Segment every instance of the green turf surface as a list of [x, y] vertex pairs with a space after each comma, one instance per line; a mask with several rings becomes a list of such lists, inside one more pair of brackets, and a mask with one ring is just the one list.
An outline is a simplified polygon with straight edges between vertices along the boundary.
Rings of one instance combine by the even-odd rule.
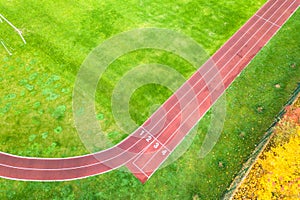
[[[181, 0], [176, 2], [148, 1], [131, 1], [125, 3], [121, 1], [61, 1], [57, 3], [30, 0], [8, 1], [0, 0], [0, 12], [21, 29], [28, 44], [24, 45], [8, 26], [0, 23], [0, 38], [4, 39], [8, 45], [14, 48], [12, 57], [0, 45], [0, 65], [2, 73], [0, 75], [0, 129], [1, 151], [26, 156], [53, 157], [64, 157], [80, 155], [88, 153], [79, 138], [73, 123], [72, 108], [72, 91], [76, 75], [81, 64], [90, 51], [102, 42], [118, 33], [136, 28], [149, 27], [169, 28], [188, 35], [202, 45], [209, 54], [214, 53], [265, 1], [187, 1]], [[71, 182], [47, 183], [22, 182], [0, 179], [0, 199], [7, 199], [47, 199], [192, 199], [196, 194], [202, 199], [216, 199], [222, 195], [245, 160], [297, 84], [300, 72], [300, 54], [299, 37], [300, 15], [298, 11], [278, 34], [260, 53], [228, 90], [226, 94], [227, 102], [227, 114], [225, 126], [220, 139], [211, 153], [203, 159], [198, 159], [198, 153], [208, 127], [210, 117], [209, 113], [200, 121], [198, 133], [190, 148], [178, 161], [159, 171], [143, 186], [129, 173], [116, 170], [102, 175]], [[172, 66], [187, 78], [194, 72], [194, 68], [185, 61], [170, 53], [156, 50], [142, 50], [127, 54], [114, 62], [105, 73], [100, 82], [96, 96], [99, 121], [107, 134], [115, 143], [125, 136], [116, 126], [111, 112], [110, 101], [113, 89], [122, 76], [136, 65], [156, 62]], [[130, 101], [130, 113], [133, 119], [140, 124], [153, 112], [153, 105], [162, 103], [171, 93], [168, 89], [157, 85], [146, 85], [135, 92]], [[257, 107], [263, 107], [262, 113], [257, 111]], [[143, 94], [149, 98], [139, 98]], [[279, 83], [281, 88], [273, 87]], [[220, 161], [224, 167], [217, 166]], [[240, 132], [245, 132], [241, 138]]]

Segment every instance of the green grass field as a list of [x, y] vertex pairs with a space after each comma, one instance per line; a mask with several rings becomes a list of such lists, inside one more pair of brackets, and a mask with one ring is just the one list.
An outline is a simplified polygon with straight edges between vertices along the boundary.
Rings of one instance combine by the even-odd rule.
[[[191, 0], [167, 1], [142, 1], [132, 0], [125, 2], [113, 0], [107, 1], [62, 1], [58, 2], [26, 0], [10, 1], [0, 0], [0, 12], [22, 30], [28, 45], [23, 45], [20, 39], [6, 23], [0, 23], [0, 38], [13, 48], [11, 57], [0, 45], [0, 129], [1, 151], [24, 156], [47, 157], [69, 157], [88, 153], [81, 141], [74, 126], [72, 110], [72, 92], [77, 72], [90, 51], [107, 39], [119, 33], [136, 28], [151, 27], [168, 28], [194, 38], [211, 56], [266, 0], [250, 1], [216, 1]], [[15, 181], [0, 179], [0, 199], [7, 199], [192, 199], [196, 194], [201, 199], [216, 199], [220, 198], [255, 146], [300, 80], [300, 46], [299, 42], [300, 12], [298, 11], [251, 63], [227, 91], [227, 117], [222, 134], [216, 146], [204, 159], [199, 159], [198, 154], [210, 121], [210, 112], [200, 121], [197, 135], [188, 151], [174, 163], [156, 172], [146, 184], [142, 185], [132, 174], [117, 170], [102, 175], [69, 182], [54, 182], [44, 183]], [[101, 118], [99, 122], [104, 130], [114, 143], [119, 141], [127, 135], [116, 127], [111, 110], [111, 94], [116, 84], [124, 74], [137, 65], [156, 62], [172, 66], [187, 79], [195, 70], [189, 63], [170, 53], [151, 49], [130, 52], [117, 60], [108, 68], [100, 82], [96, 93], [97, 111]], [[130, 114], [139, 125], [152, 113], [153, 105], [163, 103], [172, 93], [164, 87], [152, 84], [139, 88], [133, 95], [130, 102]], [[223, 162], [224, 167], [219, 167], [218, 162]], [[258, 107], [263, 107], [262, 112], [257, 111]], [[276, 88], [275, 84], [280, 84], [281, 88]], [[149, 98], [140, 98], [144, 95]]]

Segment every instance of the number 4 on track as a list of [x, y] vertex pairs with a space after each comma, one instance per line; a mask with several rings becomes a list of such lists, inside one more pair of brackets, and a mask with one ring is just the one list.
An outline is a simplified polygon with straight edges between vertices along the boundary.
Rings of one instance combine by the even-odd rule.
[[168, 151], [166, 150], [164, 150], [161, 152], [164, 157]]

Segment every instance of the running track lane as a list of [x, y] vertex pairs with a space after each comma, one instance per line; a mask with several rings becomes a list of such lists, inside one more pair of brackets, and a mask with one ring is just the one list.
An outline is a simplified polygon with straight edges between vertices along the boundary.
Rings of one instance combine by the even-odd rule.
[[[183, 109], [179, 110], [179, 114], [168, 112], [172, 121], [157, 134], [150, 145], [139, 155], [127, 164], [128, 168], [132, 171], [139, 180], [144, 183], [159, 167], [167, 157], [180, 143], [188, 133], [207, 111], [216, 100], [221, 96], [225, 89], [229, 87], [234, 80], [249, 63], [265, 44], [271, 39], [284, 23], [296, 10], [299, 6], [299, 1], [284, 0], [280, 1], [271, 0], [256, 13], [238, 32], [205, 63], [187, 82], [193, 85], [193, 89], [196, 97], [185, 99], [179, 104], [186, 105]], [[198, 103], [193, 101], [198, 99]]]
[[48, 159], [23, 157], [13, 155], [0, 152], [0, 176], [4, 178], [20, 180], [47, 181], [58, 181], [78, 179], [108, 172], [125, 164], [139, 180], [144, 183], [158, 168], [161, 164], [183, 139], [188, 133], [191, 128], [195, 125], [211, 106], [248, 64], [259, 51], [273, 36], [294, 12], [296, 11], [300, 4], [300, 0], [270, 0], [236, 33], [178, 90], [140, 127], [136, 131], [123, 141], [114, 147], [97, 153], [82, 156], [67, 158]]

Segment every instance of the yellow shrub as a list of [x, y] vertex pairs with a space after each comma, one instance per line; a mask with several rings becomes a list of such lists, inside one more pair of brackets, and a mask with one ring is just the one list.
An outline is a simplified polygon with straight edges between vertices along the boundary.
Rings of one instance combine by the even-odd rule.
[[273, 199], [288, 199], [286, 200], [300, 199], [300, 128], [299, 121], [295, 120], [300, 117], [298, 113], [300, 105], [300, 98], [298, 100], [285, 116], [278, 124], [275, 128], [275, 134], [270, 143], [270, 144], [257, 160], [250, 172], [238, 190], [233, 199], [260, 199], [264, 200]]

